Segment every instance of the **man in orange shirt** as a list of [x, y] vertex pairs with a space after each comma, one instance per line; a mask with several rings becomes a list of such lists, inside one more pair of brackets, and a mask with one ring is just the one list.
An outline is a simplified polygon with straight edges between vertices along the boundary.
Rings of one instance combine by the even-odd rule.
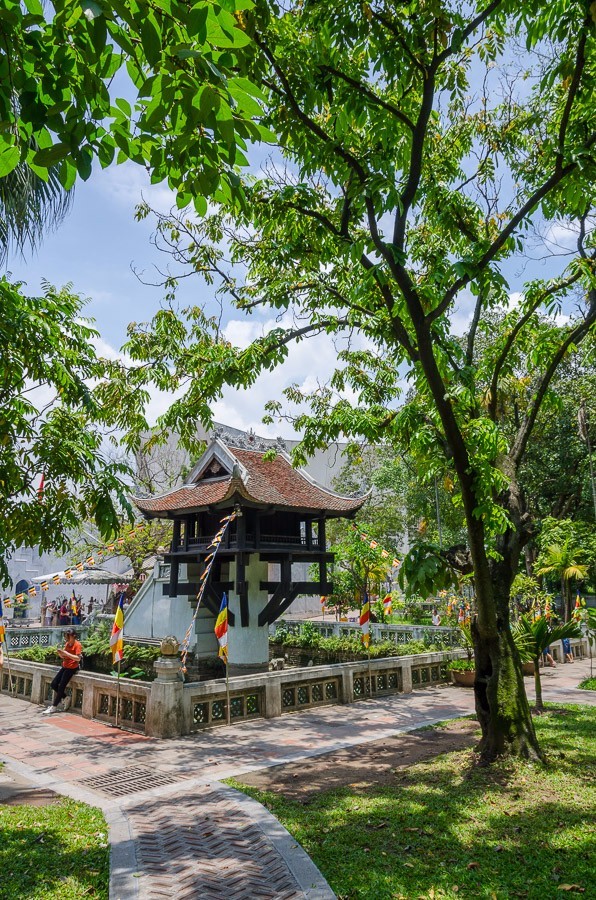
[[[57, 651], [62, 660], [62, 666], [52, 681], [51, 686], [54, 692], [53, 704], [43, 711], [43, 715], [50, 715], [56, 712], [59, 703], [64, 699], [67, 686], [72, 677], [78, 672], [82, 653], [82, 645], [77, 639], [75, 629], [67, 629], [65, 633], [66, 641], [64, 648]], [[64, 703], [64, 710], [70, 705], [70, 698], [65, 698]]]

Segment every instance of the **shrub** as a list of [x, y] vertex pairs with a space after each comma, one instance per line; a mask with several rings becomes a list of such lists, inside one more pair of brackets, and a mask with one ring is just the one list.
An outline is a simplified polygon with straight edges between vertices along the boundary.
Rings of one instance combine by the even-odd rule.
[[448, 669], [456, 671], [475, 671], [475, 661], [466, 659], [457, 659], [449, 662]]

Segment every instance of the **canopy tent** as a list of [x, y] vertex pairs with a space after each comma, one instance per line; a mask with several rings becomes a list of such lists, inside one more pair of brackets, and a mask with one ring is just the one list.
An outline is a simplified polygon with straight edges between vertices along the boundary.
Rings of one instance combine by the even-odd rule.
[[65, 578], [65, 572], [54, 572], [49, 574], [36, 577], [33, 580], [34, 583], [51, 582], [54, 577], [60, 577], [60, 584], [104, 584], [108, 585], [113, 584], [129, 584], [133, 579], [133, 575], [131, 569], [124, 573], [116, 573], [107, 569], [99, 568], [84, 569], [82, 572], [74, 571], [70, 578]]

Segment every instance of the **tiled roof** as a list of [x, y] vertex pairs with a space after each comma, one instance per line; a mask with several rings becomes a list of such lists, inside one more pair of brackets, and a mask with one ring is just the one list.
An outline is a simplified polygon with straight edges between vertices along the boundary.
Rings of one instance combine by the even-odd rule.
[[146, 499], [136, 498], [135, 503], [140, 510], [154, 516], [163, 513], [202, 508], [231, 498], [237, 493], [254, 502], [271, 506], [348, 514], [360, 508], [366, 498], [349, 498], [341, 496], [315, 483], [301, 471], [294, 469], [286, 456], [280, 453], [273, 460], [265, 460], [263, 452], [236, 448], [228, 448], [229, 454], [235, 458], [243, 471], [241, 477], [230, 476], [215, 480], [203, 480], [194, 485], [187, 485], [163, 495]]

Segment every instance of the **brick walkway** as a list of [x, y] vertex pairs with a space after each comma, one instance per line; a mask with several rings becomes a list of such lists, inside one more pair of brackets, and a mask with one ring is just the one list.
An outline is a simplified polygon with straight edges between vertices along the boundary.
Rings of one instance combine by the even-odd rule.
[[[111, 831], [111, 900], [199, 900], [331, 900], [334, 895], [312, 862], [282, 827], [261, 805], [221, 784], [219, 779], [328, 753], [473, 712], [473, 691], [439, 686], [402, 695], [286, 715], [273, 720], [254, 720], [196, 735], [164, 741], [126, 733], [70, 713], [41, 718], [41, 708], [0, 694], [0, 756], [14, 773], [43, 790], [51, 789], [104, 809]], [[543, 691], [546, 701], [596, 704], [596, 693], [575, 690], [577, 683], [589, 673], [589, 661], [547, 669], [543, 676]], [[528, 694], [532, 695], [531, 679], [526, 679]]]

